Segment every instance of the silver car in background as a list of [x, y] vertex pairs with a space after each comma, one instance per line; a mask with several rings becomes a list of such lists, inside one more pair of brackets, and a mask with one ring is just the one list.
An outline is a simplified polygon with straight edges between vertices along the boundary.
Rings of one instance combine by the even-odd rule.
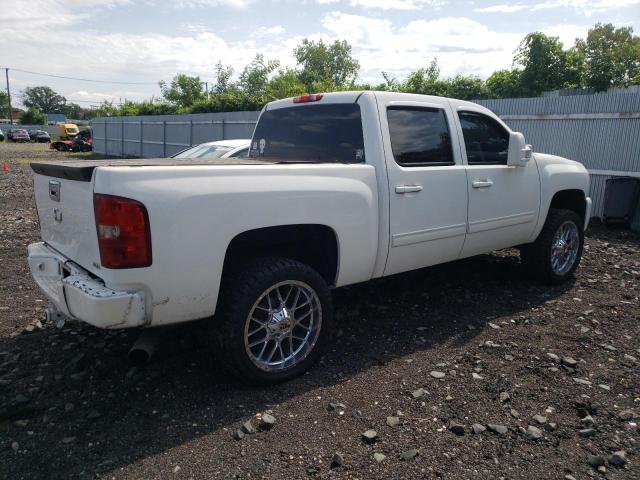
[[250, 144], [250, 139], [234, 139], [230, 140], [223, 140], [204, 143], [188, 148], [170, 157], [179, 159], [196, 158], [200, 159], [213, 158], [247, 157]]

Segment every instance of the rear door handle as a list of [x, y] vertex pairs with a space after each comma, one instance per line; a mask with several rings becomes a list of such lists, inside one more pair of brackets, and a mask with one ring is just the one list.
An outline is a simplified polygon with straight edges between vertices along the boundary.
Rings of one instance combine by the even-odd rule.
[[422, 191], [423, 187], [420, 185], [399, 185], [395, 187], [395, 189], [396, 193], [401, 194], [409, 193], [413, 193]]
[[487, 179], [488, 180], [474, 180], [472, 183], [472, 187], [475, 188], [487, 188], [492, 186], [493, 182], [492, 181]]

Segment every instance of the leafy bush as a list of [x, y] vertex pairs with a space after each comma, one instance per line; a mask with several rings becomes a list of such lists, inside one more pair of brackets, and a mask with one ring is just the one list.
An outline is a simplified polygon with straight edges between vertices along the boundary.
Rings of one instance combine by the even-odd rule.
[[21, 114], [20, 119], [20, 123], [26, 125], [43, 125], [47, 124], [47, 117], [41, 111], [34, 107], [30, 107], [28, 110]]

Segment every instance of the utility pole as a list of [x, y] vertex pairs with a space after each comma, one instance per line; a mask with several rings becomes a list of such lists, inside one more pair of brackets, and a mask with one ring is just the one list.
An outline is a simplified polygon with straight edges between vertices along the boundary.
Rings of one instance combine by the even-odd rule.
[[8, 106], [9, 120], [10, 124], [13, 124], [12, 116], [11, 97], [10, 93], [9, 76], [8, 71], [9, 73], [9, 68], [5, 68], [6, 80], [6, 86], [8, 98]]

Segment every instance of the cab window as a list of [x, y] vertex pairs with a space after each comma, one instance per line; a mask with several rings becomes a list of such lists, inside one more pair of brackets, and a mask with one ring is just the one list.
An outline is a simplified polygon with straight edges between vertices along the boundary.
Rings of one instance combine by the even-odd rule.
[[435, 108], [400, 106], [392, 106], [387, 109], [387, 116], [392, 149], [394, 157], [397, 163], [405, 167], [424, 166], [432, 166], [453, 165], [454, 161], [449, 128], [444, 110]]
[[480, 164], [507, 164], [509, 140], [509, 132], [494, 119], [486, 115], [475, 112], [463, 112], [458, 113], [462, 129], [467, 157], [467, 162], [469, 165]]

